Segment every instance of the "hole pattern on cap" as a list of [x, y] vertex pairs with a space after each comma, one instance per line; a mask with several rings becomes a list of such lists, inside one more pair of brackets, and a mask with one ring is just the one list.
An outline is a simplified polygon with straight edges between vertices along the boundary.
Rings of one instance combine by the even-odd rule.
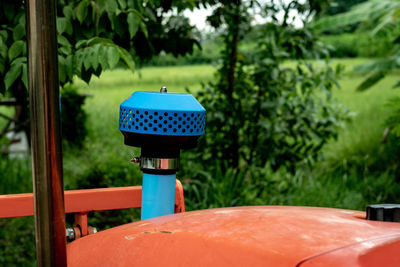
[[205, 111], [199, 112], [165, 111], [156, 111], [136, 109], [120, 107], [119, 128], [120, 130], [128, 132], [149, 134], [168, 135], [200, 135], [204, 134], [205, 122]]

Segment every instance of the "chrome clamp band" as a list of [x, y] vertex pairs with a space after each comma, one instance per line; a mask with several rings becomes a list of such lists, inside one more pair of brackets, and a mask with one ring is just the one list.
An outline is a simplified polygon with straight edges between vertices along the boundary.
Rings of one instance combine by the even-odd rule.
[[140, 165], [141, 169], [156, 170], [178, 170], [179, 168], [179, 162], [180, 164], [179, 158], [153, 158], [141, 157], [140, 160]]

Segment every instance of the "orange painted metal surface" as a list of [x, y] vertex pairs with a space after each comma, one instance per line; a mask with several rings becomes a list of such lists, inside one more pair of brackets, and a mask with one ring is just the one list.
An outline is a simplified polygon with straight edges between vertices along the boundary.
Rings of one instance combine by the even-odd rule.
[[183, 187], [180, 181], [178, 180], [176, 180], [175, 195], [175, 205], [174, 212], [177, 213], [185, 212], [184, 193]]
[[[141, 198], [142, 186], [132, 186], [130, 187], [104, 188], [98, 189], [74, 190], [66, 191], [64, 192], [65, 204], [65, 213], [79, 213], [84, 214], [90, 211], [97, 211], [118, 209], [139, 208], [141, 207]], [[0, 195], [0, 218], [22, 217], [27, 216], [34, 216], [33, 193], [26, 193], [24, 194], [20, 194]], [[183, 192], [183, 187], [179, 180], [176, 180], [175, 208], [175, 212], [181, 212], [185, 211]]]
[[315, 266], [399, 266], [399, 257], [400, 223], [366, 221], [364, 212], [324, 208], [269, 206], [255, 206], [205, 210], [175, 214], [132, 223], [87, 236], [71, 243], [67, 246], [69, 266], [241, 266], [311, 266], [320, 259], [321, 264]]
[[76, 227], [78, 227], [80, 231], [81, 237], [88, 235], [88, 226], [87, 217], [87, 213], [75, 213], [75, 218], [74, 222]]
[[378, 238], [357, 243], [338, 249], [326, 252], [306, 259], [297, 266], [301, 267], [325, 267], [348, 266], [379, 267], [400, 267], [400, 234]]

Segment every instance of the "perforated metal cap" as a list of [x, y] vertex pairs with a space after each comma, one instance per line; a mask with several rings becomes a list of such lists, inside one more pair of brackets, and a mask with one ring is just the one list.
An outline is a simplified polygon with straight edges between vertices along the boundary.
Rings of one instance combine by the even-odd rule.
[[205, 122], [205, 110], [201, 105], [191, 94], [158, 92], [154, 92], [136, 91], [131, 96], [120, 105], [120, 112], [119, 129], [124, 132], [139, 134], [178, 136], [199, 136], [204, 134]]

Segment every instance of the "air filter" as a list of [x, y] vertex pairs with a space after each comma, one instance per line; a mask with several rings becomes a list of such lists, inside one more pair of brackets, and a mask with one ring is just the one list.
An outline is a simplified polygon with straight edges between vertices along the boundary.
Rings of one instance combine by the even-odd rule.
[[141, 147], [141, 156], [131, 161], [140, 163], [140, 167], [143, 172], [142, 203], [142, 219], [146, 219], [173, 213], [174, 209], [175, 189], [175, 176], [179, 168], [179, 157], [181, 149], [195, 148], [199, 137], [204, 134], [205, 122], [205, 110], [197, 100], [191, 94], [175, 93], [168, 93], [164, 86], [159, 92], [150, 92], [138, 91], [134, 93], [120, 105], [120, 111], [119, 128], [123, 134], [125, 145]]
[[197, 139], [204, 133], [205, 121], [205, 110], [201, 105], [191, 94], [159, 92], [149, 92], [137, 91], [121, 104], [120, 109], [120, 116], [119, 127], [125, 138], [125, 144], [143, 148], [150, 147], [163, 150], [168, 149], [183, 149], [195, 147]]

